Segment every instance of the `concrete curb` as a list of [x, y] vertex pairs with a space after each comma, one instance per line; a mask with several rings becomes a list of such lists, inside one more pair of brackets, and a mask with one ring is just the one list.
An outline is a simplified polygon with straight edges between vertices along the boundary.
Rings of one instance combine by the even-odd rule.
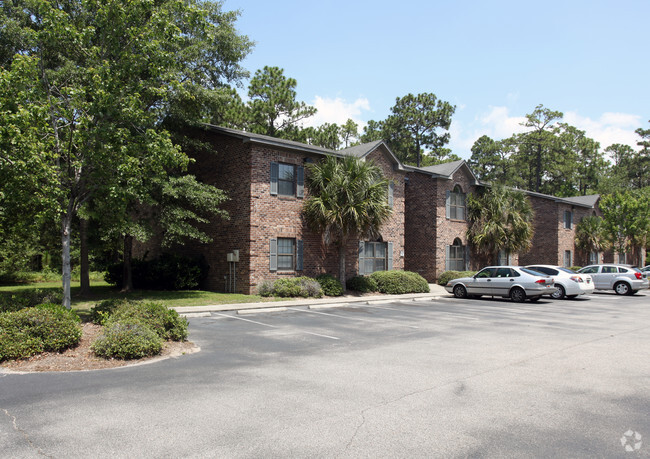
[[449, 296], [444, 287], [434, 284], [430, 284], [430, 293], [395, 295], [377, 295], [361, 297], [343, 297], [320, 299], [295, 299], [283, 301], [269, 302], [243, 303], [198, 306], [172, 307], [180, 314], [187, 317], [200, 317], [213, 312], [236, 311], [241, 314], [250, 309], [250, 313], [280, 311], [295, 307], [311, 307], [316, 308], [339, 307], [358, 304], [375, 304], [387, 302], [422, 302], [430, 300], [437, 300]]

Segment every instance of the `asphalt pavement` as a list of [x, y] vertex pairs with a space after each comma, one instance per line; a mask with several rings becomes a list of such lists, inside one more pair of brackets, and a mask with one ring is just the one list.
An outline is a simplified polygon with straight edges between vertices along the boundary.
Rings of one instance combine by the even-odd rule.
[[516, 304], [506, 300], [459, 300], [444, 294], [434, 299], [386, 299], [379, 301], [284, 306], [276, 311], [214, 311], [190, 319], [190, 339], [201, 347], [201, 352], [147, 365], [89, 372], [26, 374], [0, 373], [0, 449], [3, 457], [401, 457], [650, 457], [650, 295], [646, 292], [628, 298], [602, 292], [583, 299]]

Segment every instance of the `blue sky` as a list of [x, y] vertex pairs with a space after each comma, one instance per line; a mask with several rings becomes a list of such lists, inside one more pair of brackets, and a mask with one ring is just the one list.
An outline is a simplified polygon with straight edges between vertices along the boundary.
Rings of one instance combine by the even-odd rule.
[[483, 134], [499, 140], [523, 129], [518, 123], [539, 104], [565, 113], [564, 121], [584, 130], [604, 148], [613, 143], [626, 143], [635, 147], [639, 138], [633, 131], [639, 127], [650, 128], [650, 58], [650, 0], [581, 1], [421, 1], [417, 0], [371, 1], [270, 1], [224, 0], [224, 9], [242, 11], [236, 27], [256, 42], [256, 46], [243, 65], [252, 73], [266, 65], [283, 68], [286, 76], [296, 78], [298, 99], [315, 106], [320, 111], [309, 124], [317, 125], [327, 122], [343, 123], [350, 117], [362, 126], [370, 120], [384, 120], [397, 98], [412, 93], [430, 92], [458, 107], [452, 119], [450, 148], [460, 156], [468, 159], [473, 142]]

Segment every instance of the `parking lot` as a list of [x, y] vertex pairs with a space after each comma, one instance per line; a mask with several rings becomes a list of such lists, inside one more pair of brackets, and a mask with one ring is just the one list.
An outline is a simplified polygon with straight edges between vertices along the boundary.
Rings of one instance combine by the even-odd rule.
[[0, 441], [9, 456], [96, 457], [470, 457], [650, 457], [650, 298], [647, 292], [627, 298], [601, 292], [584, 299], [516, 304], [506, 300], [459, 300], [452, 298], [429, 301], [389, 302], [322, 308], [296, 307], [285, 311], [250, 314], [222, 312], [191, 319], [190, 338], [203, 348], [200, 353], [149, 365], [92, 373], [0, 375]]

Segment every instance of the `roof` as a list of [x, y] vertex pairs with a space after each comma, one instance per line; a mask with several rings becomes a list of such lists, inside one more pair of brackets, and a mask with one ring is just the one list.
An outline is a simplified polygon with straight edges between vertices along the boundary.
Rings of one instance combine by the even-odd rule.
[[398, 170], [403, 170], [403, 165], [399, 160], [392, 152], [385, 142], [381, 140], [354, 146], [341, 150], [333, 150], [321, 147], [284, 139], [272, 137], [267, 135], [253, 133], [209, 124], [205, 123], [204, 127], [208, 130], [241, 139], [244, 143], [248, 142], [278, 147], [302, 152], [306, 152], [340, 157], [345, 156], [354, 156], [359, 158], [363, 158], [379, 148], [383, 149], [385, 155], [396, 165]]
[[556, 202], [563, 203], [569, 205], [590, 208], [594, 208], [596, 204], [600, 197], [600, 195], [594, 195], [571, 197], [558, 197], [530, 191], [517, 189], [531, 196], [552, 200]]
[[418, 168], [418, 167], [407, 166], [407, 170], [425, 173], [435, 177], [451, 179], [454, 173], [456, 173], [460, 168], [465, 167], [474, 181], [475, 185], [479, 183], [479, 181], [472, 170], [471, 170], [464, 159], [430, 166], [422, 167]]

